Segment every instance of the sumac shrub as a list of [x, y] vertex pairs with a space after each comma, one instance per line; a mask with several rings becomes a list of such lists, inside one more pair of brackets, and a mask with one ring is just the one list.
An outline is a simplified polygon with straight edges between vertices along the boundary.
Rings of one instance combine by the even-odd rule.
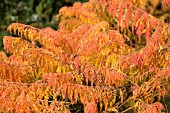
[[[9, 55], [7, 58], [2, 52], [0, 60], [0, 110], [3, 112], [24, 112], [28, 113], [37, 112], [61, 112], [68, 113], [73, 112], [87, 113], [118, 112], [123, 113], [128, 112], [153, 113], [168, 112], [167, 106], [163, 101], [165, 96], [169, 95], [170, 61], [170, 25], [162, 21], [140, 9], [140, 1], [122, 0], [89, 0], [89, 2], [82, 3], [78, 2], [69, 7], [62, 7], [56, 16], [60, 21], [58, 30], [56, 31], [50, 28], [45, 28], [41, 29], [20, 23], [13, 23], [7, 27], [7, 31], [19, 37], [6, 36], [3, 38], [4, 48]], [[167, 6], [169, 1], [164, 1]]]

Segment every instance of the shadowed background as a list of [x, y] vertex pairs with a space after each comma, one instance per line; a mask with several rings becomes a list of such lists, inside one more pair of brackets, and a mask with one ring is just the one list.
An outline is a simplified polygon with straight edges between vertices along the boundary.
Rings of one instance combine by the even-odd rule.
[[4, 50], [3, 49], [3, 44], [2, 40], [4, 35], [9, 35], [6, 31], [7, 26], [11, 24], [13, 22], [18, 22], [32, 25], [33, 26], [38, 27], [40, 28], [49, 26], [55, 29], [57, 29], [58, 24], [58, 20], [56, 20], [55, 16], [58, 12], [61, 7], [66, 6], [70, 6], [75, 2], [85, 2], [88, 0], [0, 0], [0, 51]]

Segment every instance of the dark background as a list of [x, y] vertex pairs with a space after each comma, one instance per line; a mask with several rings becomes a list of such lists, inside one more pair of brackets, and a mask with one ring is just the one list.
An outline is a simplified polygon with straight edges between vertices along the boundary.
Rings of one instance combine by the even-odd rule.
[[61, 7], [66, 6], [72, 6], [74, 2], [85, 2], [89, 0], [0, 0], [0, 51], [4, 50], [3, 49], [3, 44], [2, 40], [4, 35], [10, 35], [6, 32], [6, 28], [13, 22], [18, 22], [31, 25], [40, 28], [47, 27], [47, 26], [57, 29], [58, 24], [58, 20], [56, 20], [55, 16], [58, 12]]

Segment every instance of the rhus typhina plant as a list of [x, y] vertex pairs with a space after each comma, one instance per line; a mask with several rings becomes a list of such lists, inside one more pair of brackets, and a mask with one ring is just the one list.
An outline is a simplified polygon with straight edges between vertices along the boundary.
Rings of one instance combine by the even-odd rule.
[[50, 28], [39, 29], [31, 26], [19, 23], [12, 23], [6, 30], [18, 37], [6, 36], [3, 38], [4, 48], [9, 55], [8, 57], [1, 53], [0, 64], [0, 110], [3, 112], [18, 112], [34, 113], [45, 112], [82, 113], [101, 113], [108, 112], [123, 113], [128, 112], [153, 113], [168, 112], [168, 107], [164, 101], [164, 97], [169, 95], [170, 91], [168, 89], [169, 85], [170, 69], [170, 25], [145, 12], [138, 7], [141, 1], [121, 0], [89, 0], [89, 2], [83, 3], [76, 2], [72, 7], [62, 7], [56, 17], [60, 20], [59, 29], [56, 31]]

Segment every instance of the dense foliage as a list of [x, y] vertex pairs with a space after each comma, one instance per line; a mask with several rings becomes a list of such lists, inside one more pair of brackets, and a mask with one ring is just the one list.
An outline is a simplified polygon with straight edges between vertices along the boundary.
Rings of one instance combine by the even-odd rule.
[[[130, 0], [89, 0], [89, 2], [82, 3], [78, 2], [69, 7], [68, 6], [62, 7], [56, 17], [60, 21], [58, 30], [56, 31], [49, 27], [41, 29], [28, 25], [20, 23], [13, 23], [8, 26], [7, 31], [18, 37], [8, 36], [3, 36], [4, 49], [9, 55], [9, 57], [0, 52], [0, 110], [4, 112], [24, 112], [28, 113], [35, 112], [59, 112], [68, 113], [72, 112], [83, 113], [100, 113], [108, 112], [123, 113], [128, 112], [153, 113], [168, 112], [168, 106], [165, 104], [164, 97], [169, 95], [170, 79], [170, 24], [156, 18], [145, 11], [145, 6], [140, 3], [140, 0], [134, 2]], [[168, 0], [165, 4], [168, 5]], [[141, 11], [140, 7], [144, 9]]]

